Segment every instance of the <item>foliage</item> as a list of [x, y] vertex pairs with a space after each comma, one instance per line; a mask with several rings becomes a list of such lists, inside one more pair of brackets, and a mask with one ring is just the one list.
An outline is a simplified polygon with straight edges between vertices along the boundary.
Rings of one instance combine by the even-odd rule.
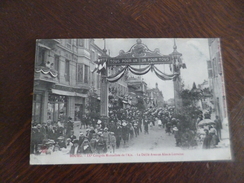
[[202, 95], [200, 91], [195, 88], [194, 88], [191, 90], [186, 89], [181, 92], [182, 102], [183, 106], [182, 111], [182, 115], [184, 115], [186, 120], [185, 119], [183, 127], [191, 128], [191, 129], [195, 128], [195, 122], [198, 117], [201, 113], [201, 111], [197, 106], [197, 101], [201, 100], [202, 99]]

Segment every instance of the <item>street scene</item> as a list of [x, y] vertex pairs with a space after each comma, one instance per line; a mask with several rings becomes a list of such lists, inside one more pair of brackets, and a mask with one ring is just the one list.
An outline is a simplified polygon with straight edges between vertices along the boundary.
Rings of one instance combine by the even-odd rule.
[[[188, 154], [181, 161], [206, 160], [230, 160], [231, 156], [228, 115], [227, 111], [221, 52], [219, 39], [151, 39], [42, 39], [36, 41], [36, 50], [34, 84], [30, 154], [30, 164], [40, 164], [99, 163], [96, 157], [111, 156], [117, 156], [121, 159], [105, 160], [99, 162], [149, 162], [148, 158], [144, 160], [140, 156], [164, 156], [163, 152], [172, 152], [181, 155]], [[208, 154], [208, 150], [212, 156], [193, 157], [189, 158], [190, 154], [196, 152]], [[121, 160], [122, 154], [134, 159]], [[179, 161], [173, 158], [168, 161]], [[159, 161], [167, 161], [166, 159], [159, 159]], [[221, 149], [221, 156], [217, 156]]]

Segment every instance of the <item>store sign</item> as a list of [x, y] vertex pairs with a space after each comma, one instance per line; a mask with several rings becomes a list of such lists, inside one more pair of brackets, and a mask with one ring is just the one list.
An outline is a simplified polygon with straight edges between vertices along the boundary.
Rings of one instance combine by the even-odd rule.
[[171, 57], [167, 56], [163, 56], [161, 57], [150, 57], [134, 58], [108, 58], [107, 66], [120, 65], [141, 65], [158, 64], [172, 64]]

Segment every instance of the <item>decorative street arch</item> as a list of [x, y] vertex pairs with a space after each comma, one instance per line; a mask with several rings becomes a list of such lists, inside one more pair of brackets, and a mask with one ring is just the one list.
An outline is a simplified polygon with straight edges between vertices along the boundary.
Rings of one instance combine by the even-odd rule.
[[[157, 47], [153, 52], [146, 45], [142, 43], [141, 39], [137, 39], [136, 43], [130, 48], [128, 52], [125, 52], [122, 50], [119, 51], [119, 55], [115, 57], [111, 57], [106, 54], [106, 48], [104, 48], [104, 56], [99, 57], [98, 61], [96, 61], [96, 71], [101, 72], [101, 101], [100, 106], [101, 104], [100, 111], [101, 119], [106, 120], [108, 119], [108, 82], [115, 82], [122, 78], [126, 71], [129, 71], [136, 75], [143, 75], [149, 72], [149, 71], [153, 71], [156, 75], [158, 77], [163, 80], [172, 80], [174, 84], [174, 94], [175, 108], [176, 112], [179, 112], [182, 106], [182, 100], [180, 95], [181, 89], [182, 83], [181, 85], [180, 68], [186, 68], [186, 65], [181, 61], [182, 54], [178, 52], [176, 44], [175, 39], [174, 40], [173, 52], [168, 55], [162, 55]], [[173, 74], [166, 74], [159, 70], [155, 65], [159, 64], [168, 64]], [[121, 68], [116, 74], [108, 76], [107, 68], [115, 66], [121, 66]], [[145, 67], [141, 68], [134, 67], [137, 65], [145, 65]]]

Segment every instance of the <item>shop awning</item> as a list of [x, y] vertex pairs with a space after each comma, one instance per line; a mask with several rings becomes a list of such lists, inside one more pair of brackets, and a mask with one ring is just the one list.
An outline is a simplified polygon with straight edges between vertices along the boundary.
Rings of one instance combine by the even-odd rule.
[[87, 94], [83, 94], [75, 92], [66, 91], [54, 89], [52, 89], [52, 93], [54, 94], [68, 96], [76, 96], [86, 98], [87, 96]]

